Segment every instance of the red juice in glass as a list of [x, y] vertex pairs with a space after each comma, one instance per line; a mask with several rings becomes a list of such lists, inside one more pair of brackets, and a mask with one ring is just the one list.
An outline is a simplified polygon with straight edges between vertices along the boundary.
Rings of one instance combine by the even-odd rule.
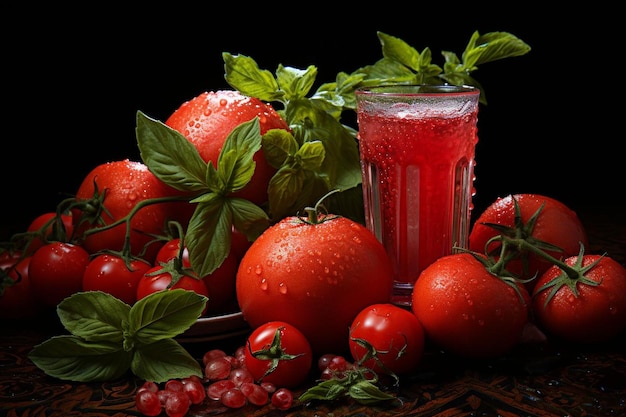
[[475, 147], [477, 142], [477, 121], [479, 90], [473, 87], [441, 86], [409, 86], [403, 85], [357, 90], [358, 137], [362, 171], [366, 225], [384, 245], [394, 265], [394, 293], [392, 299], [397, 304], [410, 305], [410, 297], [414, 284], [422, 270], [441, 257], [453, 253], [453, 247], [467, 247], [472, 207]]

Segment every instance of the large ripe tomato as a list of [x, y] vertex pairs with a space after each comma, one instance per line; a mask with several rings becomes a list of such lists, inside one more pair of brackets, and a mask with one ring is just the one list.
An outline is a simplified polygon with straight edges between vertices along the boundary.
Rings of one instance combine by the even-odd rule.
[[[520, 237], [541, 240], [561, 248], [563, 252], [548, 250], [546, 252], [557, 259], [577, 255], [581, 243], [587, 247], [588, 241], [586, 231], [576, 213], [561, 202], [552, 198], [535, 194], [514, 194], [495, 200], [476, 220], [469, 235], [469, 250], [480, 253], [485, 253], [487, 242], [501, 232], [484, 223], [491, 223], [515, 229], [516, 223], [515, 199], [519, 206], [523, 228], [519, 231]], [[552, 264], [543, 258], [531, 253], [524, 253], [520, 259], [511, 261], [507, 266], [508, 270], [516, 274], [523, 279], [528, 279], [541, 276]], [[488, 247], [487, 252], [499, 254], [500, 242], [492, 242]], [[527, 283], [527, 290], [532, 291], [536, 279]], [[544, 205], [534, 223], [530, 220], [535, 213]]]
[[240, 262], [236, 283], [237, 299], [244, 317], [251, 327], [255, 328], [269, 321], [287, 321], [302, 331], [310, 342], [315, 354], [348, 352], [349, 328], [355, 316], [364, 308], [372, 304], [389, 302], [392, 285], [392, 271], [389, 259], [382, 245], [369, 230], [360, 224], [344, 217], [326, 215], [312, 221], [295, 216], [284, 218], [269, 228], [253, 242]]
[[[32, 233], [40, 232], [46, 238], [50, 236], [53, 230], [53, 224], [56, 220], [57, 215], [56, 212], [45, 212], [33, 219], [27, 228], [27, 232]], [[74, 227], [73, 222], [73, 218], [71, 213], [62, 213], [60, 216], [65, 232], [66, 241], [72, 237]], [[31, 254], [35, 252], [40, 247], [47, 243], [42, 239], [38, 237], [34, 237], [28, 245], [27, 251]]]
[[5, 319], [16, 319], [33, 318], [43, 310], [40, 304], [35, 298], [29, 274], [29, 268], [31, 256], [21, 258], [18, 252], [13, 253], [3, 252], [0, 256], [0, 318]]
[[[203, 93], [184, 103], [170, 115], [165, 124], [184, 135], [197, 149], [201, 157], [207, 162], [212, 161], [215, 166], [224, 143], [233, 128], [258, 116], [262, 135], [268, 130], [277, 128], [288, 129], [287, 123], [274, 109], [270, 104], [265, 103], [258, 99], [245, 96], [235, 90], [217, 90]], [[259, 205], [264, 204], [268, 200], [267, 190], [269, 182], [276, 171], [266, 160], [261, 150], [253, 156], [256, 163], [254, 175], [246, 187], [234, 194], [240, 197]]]
[[140, 259], [132, 259], [130, 262], [130, 270], [126, 264], [124, 259], [118, 255], [103, 253], [93, 258], [85, 269], [82, 284], [83, 291], [102, 291], [110, 294], [124, 302], [132, 306], [136, 300], [137, 288], [139, 281], [147, 270], [151, 268], [152, 264]]
[[450, 352], [461, 356], [473, 358], [489, 358], [505, 354], [517, 344], [528, 321], [530, 297], [525, 287], [521, 284], [517, 285], [517, 290], [511, 285], [488, 271], [484, 265], [470, 253], [459, 253], [442, 257], [422, 271], [415, 284], [412, 296], [412, 309], [424, 328], [427, 337], [440, 347]]
[[[209, 315], [215, 315], [228, 312], [234, 310], [236, 305], [236, 294], [235, 287], [236, 275], [239, 262], [232, 250], [219, 267], [210, 274], [203, 277], [202, 278], [210, 295], [207, 305], [206, 313]], [[180, 238], [173, 238], [164, 244], [156, 255], [155, 264], [166, 263], [170, 260], [179, 256]], [[182, 257], [182, 266], [185, 268], [191, 268], [188, 250], [184, 247]]]
[[[73, 214], [76, 233], [78, 237], [87, 230], [110, 224], [127, 216], [138, 203], [150, 199], [180, 195], [180, 192], [163, 183], [141, 162], [126, 159], [99, 164], [83, 180], [76, 194], [76, 199], [87, 201], [94, 197], [94, 182], [100, 195], [104, 193], [102, 207], [90, 205], [89, 209], [82, 210], [74, 209]], [[130, 245], [133, 255], [140, 255], [146, 245], [154, 240], [153, 235], [164, 235], [167, 221], [176, 220], [184, 225], [188, 223], [193, 205], [187, 202], [153, 204], [142, 208], [134, 216], [131, 221]], [[120, 224], [114, 228], [91, 234], [82, 242], [82, 246], [91, 254], [103, 250], [121, 251], [125, 242], [126, 224]], [[143, 257], [151, 263], [161, 244], [151, 244]], [[87, 220], [82, 215], [87, 216]]]
[[307, 379], [313, 363], [312, 350], [310, 343], [301, 331], [287, 322], [275, 321], [270, 321], [254, 329], [247, 339], [244, 349], [244, 359], [246, 367], [253, 376], [256, 382], [272, 383], [279, 388], [296, 388]]
[[[415, 314], [408, 310], [393, 304], [387, 303], [383, 304], [376, 304], [365, 308], [355, 318], [350, 328], [350, 339], [349, 344], [352, 357], [355, 361], [363, 361], [361, 365], [378, 372], [392, 372], [399, 375], [409, 373], [415, 370], [423, 355], [425, 338], [423, 328]], [[371, 356], [375, 353], [377, 360]]]
[[[187, 275], [181, 276], [175, 284], [171, 286], [172, 280], [172, 272], [164, 270], [162, 266], [154, 266], [146, 271], [139, 281], [137, 287], [136, 299], [139, 300], [155, 292], [164, 291], [178, 288], [196, 292], [198, 294], [209, 298], [209, 292], [203, 280], [194, 278]], [[208, 308], [202, 310], [202, 315], [206, 314]]]
[[81, 246], [64, 242], [53, 242], [40, 247], [32, 256], [29, 268], [29, 274], [33, 292], [36, 298], [46, 307], [56, 307], [61, 300], [75, 293], [82, 291], [82, 283], [84, 272], [90, 260], [90, 254]]
[[626, 268], [610, 257], [597, 255], [579, 255], [565, 259], [565, 264], [575, 267], [577, 271], [582, 271], [582, 276], [571, 278], [556, 265], [547, 270], [537, 282], [534, 290], [532, 307], [534, 315], [540, 326], [550, 334], [565, 341], [579, 343], [601, 343], [610, 341], [626, 329]]

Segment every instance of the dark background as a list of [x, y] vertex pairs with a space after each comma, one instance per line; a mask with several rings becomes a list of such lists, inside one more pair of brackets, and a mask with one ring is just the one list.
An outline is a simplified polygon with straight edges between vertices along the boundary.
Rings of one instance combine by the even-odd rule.
[[144, 7], [133, 11], [93, 6], [91, 10], [58, 8], [17, 10], [15, 5], [4, 14], [3, 99], [3, 234], [22, 231], [37, 214], [54, 210], [60, 200], [73, 194], [88, 171], [102, 163], [123, 158], [139, 159], [134, 133], [136, 111], [164, 121], [178, 106], [204, 91], [230, 88], [224, 79], [222, 51], [253, 57], [261, 68], [274, 72], [279, 64], [303, 69], [314, 64], [319, 72], [316, 85], [333, 80], [339, 71], [349, 72], [382, 58], [376, 30], [399, 37], [421, 52], [427, 45], [432, 50], [434, 62], [443, 66], [442, 49], [461, 55], [473, 32], [510, 31], [533, 48], [527, 55], [484, 64], [472, 75], [483, 84], [489, 104], [479, 111], [479, 142], [476, 153], [476, 211], [482, 210], [496, 198], [510, 193], [529, 192], [550, 195], [577, 210], [594, 206], [622, 204], [624, 187], [623, 156], [616, 148], [623, 135], [622, 104], [615, 104], [621, 91], [612, 84], [621, 80], [616, 58], [624, 52], [614, 22], [618, 15], [607, 10], [586, 8], [552, 16], [543, 11], [510, 1], [506, 9], [424, 10], [415, 6], [365, 12], [359, 7], [326, 6], [263, 4], [248, 8], [238, 3], [224, 4], [225, 10], [219, 15], [209, 9]]

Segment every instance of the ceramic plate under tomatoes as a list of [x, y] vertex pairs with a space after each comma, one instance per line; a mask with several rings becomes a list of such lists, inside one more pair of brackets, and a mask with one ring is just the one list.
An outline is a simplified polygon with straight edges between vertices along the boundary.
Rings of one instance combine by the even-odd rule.
[[199, 318], [196, 323], [185, 332], [176, 338], [180, 343], [202, 342], [225, 339], [245, 334], [250, 331], [250, 327], [244, 319], [243, 315], [240, 311], [221, 315]]

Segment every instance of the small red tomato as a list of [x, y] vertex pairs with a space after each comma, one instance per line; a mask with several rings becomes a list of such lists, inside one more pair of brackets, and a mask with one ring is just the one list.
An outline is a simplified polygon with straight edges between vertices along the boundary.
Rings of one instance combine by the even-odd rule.
[[581, 343], [600, 343], [610, 341], [626, 329], [626, 268], [610, 257], [597, 255], [579, 255], [565, 259], [565, 263], [581, 273], [578, 277], [570, 277], [556, 265], [547, 270], [538, 280], [533, 293], [533, 312], [541, 327], [554, 336], [570, 342]]
[[306, 380], [313, 363], [311, 346], [304, 334], [292, 325], [281, 321], [270, 321], [256, 328], [248, 337], [245, 348], [245, 365], [257, 382], [273, 383], [276, 387], [295, 388]]
[[35, 252], [32, 256], [29, 268], [29, 274], [33, 291], [37, 299], [46, 307], [56, 307], [58, 303], [68, 296], [81, 291], [84, 272], [90, 260], [90, 254], [81, 246], [63, 242], [53, 242], [44, 245]]
[[[172, 274], [163, 269], [161, 266], [154, 266], [146, 271], [139, 281], [137, 287], [137, 292], [136, 299], [139, 300], [155, 292], [179, 288], [192, 291], [209, 298], [209, 292], [203, 280], [194, 278], [186, 275], [181, 276], [179, 280], [175, 284], [168, 288], [172, 281]], [[202, 313], [202, 315], [206, 314], [206, 306]]]
[[[350, 351], [354, 360], [358, 362], [363, 360], [361, 365], [378, 372], [390, 371], [398, 375], [408, 373], [415, 370], [421, 359], [424, 351], [424, 331], [421, 324], [415, 314], [410, 311], [393, 304], [376, 304], [363, 309], [355, 318], [350, 329]], [[370, 356], [375, 352], [377, 360]]]
[[143, 260], [135, 259], [131, 260], [129, 266], [127, 266], [124, 259], [117, 255], [109, 254], [101, 254], [92, 259], [85, 269], [82, 284], [83, 291], [102, 291], [110, 294], [131, 306], [136, 302], [137, 288], [139, 281], [143, 276], [146, 271], [153, 266], [149, 263]]
[[76, 200], [89, 204], [72, 208], [75, 230], [78, 236], [85, 235], [82, 245], [91, 255], [102, 250], [121, 251], [126, 243], [130, 244], [132, 254], [152, 262], [160, 246], [153, 236], [165, 234], [167, 221], [176, 220], [185, 225], [189, 222], [192, 205], [185, 201], [163, 203], [146, 205], [134, 213], [130, 223], [129, 241], [126, 242], [126, 224], [122, 223], [115, 227], [95, 232], [96, 230], [127, 217], [138, 204], [155, 199], [180, 196], [184, 194], [165, 184], [152, 173], [144, 163], [126, 159], [103, 163], [95, 167], [85, 176], [76, 193]]
[[[232, 250], [227, 257], [217, 269], [210, 274], [202, 277], [210, 296], [208, 303], [206, 313], [214, 315], [232, 310], [236, 304], [236, 276], [239, 263]], [[180, 238], [173, 238], [164, 244], [156, 255], [156, 264], [166, 263], [170, 260], [179, 256]], [[185, 246], [182, 256], [182, 266], [185, 268], [191, 268], [191, 264], [189, 260], [189, 252]]]
[[[46, 212], [36, 217], [27, 228], [28, 233], [41, 232], [46, 237], [50, 237], [57, 217], [56, 212]], [[66, 239], [71, 238], [74, 229], [73, 222], [73, 218], [71, 214], [61, 214], [60, 217], [64, 230], [65, 237], [64, 241], [70, 241]], [[28, 253], [31, 254], [46, 243], [40, 237], [34, 237], [28, 245]]]
[[[42, 309], [40, 303], [35, 299], [29, 275], [29, 268], [31, 257], [27, 256], [20, 260], [16, 263], [9, 265], [3, 262], [8, 262], [8, 258], [5, 260], [0, 260], [0, 284], [2, 287], [0, 293], [0, 318], [11, 319], [31, 318], [36, 316]], [[5, 258], [5, 256], [11, 257], [15, 255], [3, 255], [9, 252], [4, 252], [0, 257]]]

